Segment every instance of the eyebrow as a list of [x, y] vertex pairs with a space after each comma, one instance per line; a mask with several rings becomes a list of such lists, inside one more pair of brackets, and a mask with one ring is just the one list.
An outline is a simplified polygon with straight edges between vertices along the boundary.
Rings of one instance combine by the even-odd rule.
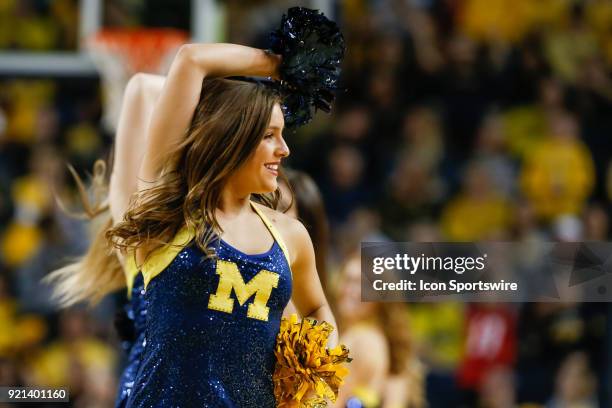
[[268, 126], [269, 129], [277, 129], [282, 130], [283, 128], [276, 126]]

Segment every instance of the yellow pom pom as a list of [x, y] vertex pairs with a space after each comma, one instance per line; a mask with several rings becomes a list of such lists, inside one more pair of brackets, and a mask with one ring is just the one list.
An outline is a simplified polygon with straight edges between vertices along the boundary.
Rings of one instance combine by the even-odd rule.
[[275, 395], [279, 408], [318, 408], [327, 406], [326, 400], [336, 401], [339, 387], [348, 373], [348, 369], [342, 364], [352, 360], [348, 357], [349, 351], [344, 345], [340, 345], [330, 350], [326, 346], [329, 335], [334, 329], [331, 325], [325, 322], [319, 323], [312, 319], [304, 319], [299, 323], [297, 315], [293, 314], [289, 319], [283, 318], [275, 347], [276, 365], [273, 378]]

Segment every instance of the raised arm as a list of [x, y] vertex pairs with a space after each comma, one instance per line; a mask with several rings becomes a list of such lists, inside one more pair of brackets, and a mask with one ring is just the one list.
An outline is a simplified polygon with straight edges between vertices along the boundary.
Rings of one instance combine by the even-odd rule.
[[110, 182], [109, 199], [110, 209], [114, 224], [122, 220], [125, 212], [128, 208], [130, 197], [138, 190], [138, 175], [144, 154], [146, 143], [146, 133], [154, 106], [161, 92], [166, 77], [151, 74], [137, 73], [129, 80], [124, 93], [114, 146], [113, 168]]
[[147, 144], [139, 173], [139, 189], [145, 189], [158, 178], [167, 151], [181, 142], [190, 124], [202, 90], [202, 81], [207, 76], [216, 76], [220, 77], [237, 75], [260, 76], [277, 76], [280, 56], [268, 53], [263, 50], [235, 44], [218, 43], [216, 44], [187, 44], [180, 48], [170, 68], [166, 82], [155, 105], [147, 133]]

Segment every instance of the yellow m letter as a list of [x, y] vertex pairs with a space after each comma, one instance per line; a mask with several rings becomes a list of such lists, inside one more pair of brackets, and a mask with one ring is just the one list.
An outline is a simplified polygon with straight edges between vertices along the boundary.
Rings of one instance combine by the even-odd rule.
[[260, 320], [268, 321], [269, 309], [266, 305], [271, 293], [272, 289], [277, 287], [279, 279], [279, 275], [271, 271], [263, 270], [257, 273], [246, 285], [239, 270], [237, 264], [228, 261], [218, 260], [216, 267], [216, 274], [219, 275], [219, 284], [216, 293], [211, 295], [209, 299], [208, 308], [228, 313], [232, 313], [235, 300], [229, 297], [233, 288], [240, 305], [244, 305], [247, 300], [255, 293], [255, 297], [253, 302], [248, 306], [247, 317]]

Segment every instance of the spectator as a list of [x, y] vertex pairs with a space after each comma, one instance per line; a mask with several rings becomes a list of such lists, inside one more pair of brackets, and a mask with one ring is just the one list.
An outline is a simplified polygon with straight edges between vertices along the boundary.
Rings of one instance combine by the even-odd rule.
[[445, 236], [449, 239], [457, 241], [469, 241], [473, 240], [503, 238], [506, 234], [511, 222], [511, 205], [496, 189], [487, 170], [481, 162], [473, 162], [468, 167], [465, 175], [463, 191], [450, 201], [443, 211], [441, 223]]
[[574, 117], [566, 113], [559, 113], [551, 116], [550, 121], [550, 133], [527, 156], [520, 175], [521, 188], [523, 192], [533, 205], [538, 216], [542, 220], [549, 221], [564, 214], [579, 215], [595, 183], [593, 162], [589, 151], [579, 139], [577, 124]]
[[569, 355], [563, 362], [558, 372], [556, 379], [556, 386], [555, 393], [551, 399], [546, 405], [546, 408], [578, 407], [585, 408], [594, 408], [599, 406], [595, 393], [596, 385], [596, 381], [590, 368], [587, 357], [584, 353], [576, 352]]

